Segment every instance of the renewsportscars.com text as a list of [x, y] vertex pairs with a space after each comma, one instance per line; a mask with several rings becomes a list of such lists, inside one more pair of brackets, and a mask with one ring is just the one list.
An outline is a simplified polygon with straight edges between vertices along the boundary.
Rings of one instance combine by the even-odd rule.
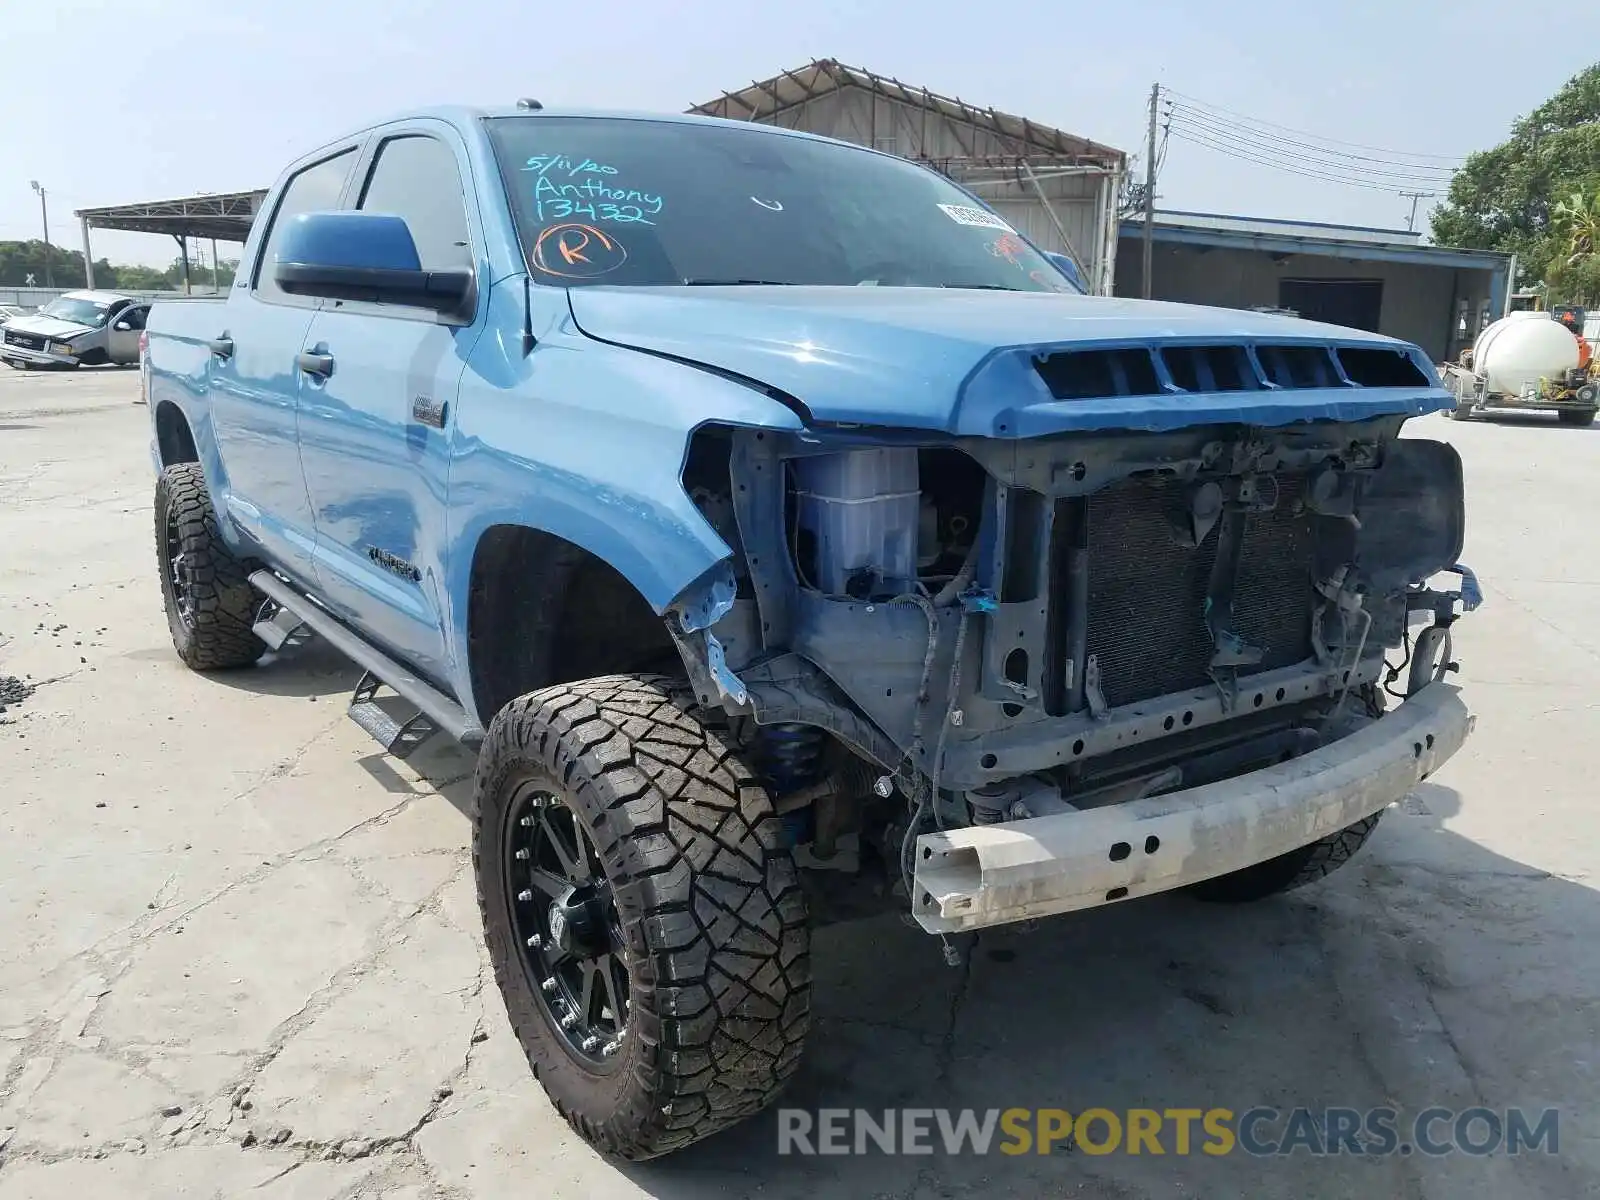
[[1071, 1111], [1053, 1108], [865, 1110], [861, 1109], [777, 1110], [779, 1155], [955, 1155], [1083, 1153], [1090, 1154], [1170, 1155], [1338, 1156], [1559, 1153], [1559, 1111], [1541, 1110], [1430, 1107], [1404, 1117], [1394, 1108], [1252, 1108], [1239, 1112], [1221, 1107]]

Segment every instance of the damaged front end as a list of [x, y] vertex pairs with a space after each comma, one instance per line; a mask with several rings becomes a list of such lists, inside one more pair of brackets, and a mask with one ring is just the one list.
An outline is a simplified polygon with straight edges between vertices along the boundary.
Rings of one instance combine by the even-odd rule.
[[[1357, 420], [1062, 433], [1018, 439], [947, 436], [858, 427], [792, 433], [707, 426], [695, 436], [683, 481], [734, 554], [675, 604], [668, 621], [703, 701], [740, 717], [824, 915], [853, 915], [897, 895], [926, 929], [942, 933], [1040, 916], [1197, 882], [1306, 845], [1395, 801], [1461, 745], [1471, 721], [1448, 684], [1450, 624], [1480, 598], [1459, 558], [1464, 530], [1462, 463], [1448, 444], [1400, 437], [1404, 413]], [[1461, 587], [1435, 591], [1429, 581], [1455, 571]], [[1383, 717], [1382, 688], [1408, 701]]]

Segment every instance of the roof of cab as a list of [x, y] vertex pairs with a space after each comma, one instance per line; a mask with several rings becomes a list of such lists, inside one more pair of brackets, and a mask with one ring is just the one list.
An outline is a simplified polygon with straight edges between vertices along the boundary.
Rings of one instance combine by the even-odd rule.
[[[543, 108], [531, 110], [515, 105], [477, 107], [454, 105], [428, 108], [397, 114], [355, 132], [362, 132], [403, 121], [423, 119], [436, 119], [461, 127], [488, 119], [511, 118], [546, 120], [553, 118], [602, 118], [693, 125], [727, 126], [753, 129], [779, 136], [787, 136], [834, 143], [839, 140], [811, 133], [758, 122], [741, 121], [695, 114], [628, 110], [615, 110], [578, 107]], [[842, 144], [863, 148], [848, 142]]]
[[112, 302], [119, 300], [132, 299], [129, 295], [118, 292], [99, 290], [74, 290], [62, 294], [61, 299], [82, 300]]

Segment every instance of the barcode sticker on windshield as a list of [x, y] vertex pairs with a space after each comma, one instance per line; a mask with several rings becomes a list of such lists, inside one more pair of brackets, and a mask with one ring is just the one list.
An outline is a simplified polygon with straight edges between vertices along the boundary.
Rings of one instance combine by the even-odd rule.
[[963, 225], [982, 228], [989, 228], [1011, 233], [1016, 231], [995, 214], [979, 208], [941, 203], [937, 206], [956, 222]]

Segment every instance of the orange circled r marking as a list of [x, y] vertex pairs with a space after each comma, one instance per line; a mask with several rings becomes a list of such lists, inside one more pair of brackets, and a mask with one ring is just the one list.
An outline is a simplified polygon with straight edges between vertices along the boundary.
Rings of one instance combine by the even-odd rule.
[[[603, 274], [620, 267], [627, 257], [626, 250], [619, 241], [595, 226], [576, 223], [564, 223], [547, 227], [536, 240], [533, 257], [535, 267], [547, 274], [580, 278]], [[552, 261], [552, 248], [558, 261]]]

